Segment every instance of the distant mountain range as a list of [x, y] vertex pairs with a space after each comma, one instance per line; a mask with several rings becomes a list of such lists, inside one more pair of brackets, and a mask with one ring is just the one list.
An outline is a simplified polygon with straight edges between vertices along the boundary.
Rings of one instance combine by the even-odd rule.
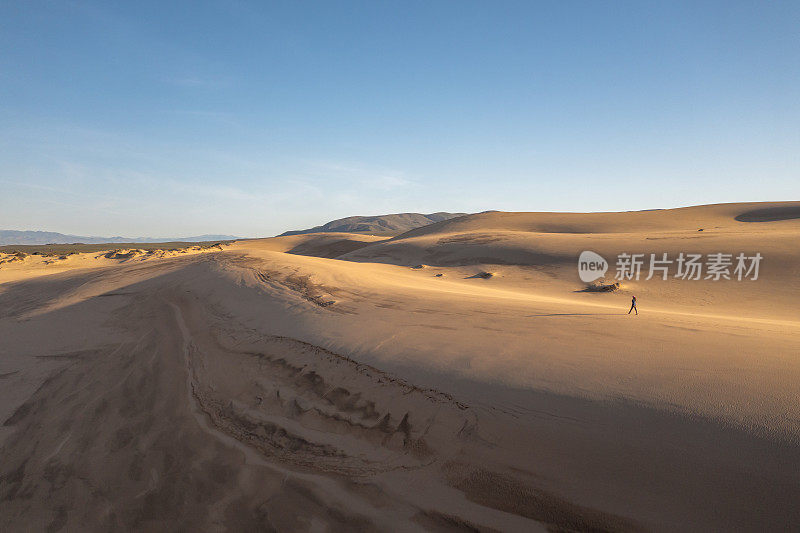
[[35, 231], [0, 230], [0, 245], [32, 245], [55, 244], [70, 244], [74, 243], [93, 244], [116, 243], [143, 243], [166, 242], [193, 242], [235, 240], [237, 237], [230, 235], [203, 235], [177, 238], [125, 237], [118, 236], [114, 237], [81, 236], [65, 234], [55, 232]]
[[279, 236], [286, 236], [312, 233], [333, 232], [357, 233], [386, 235], [393, 234], [398, 234], [434, 223], [462, 216], [467, 213], [458, 213], [439, 212], [429, 214], [405, 213], [371, 216], [353, 216], [332, 221], [320, 226], [302, 230], [288, 231]]
[[[411, 213], [404, 213], [370, 216], [353, 216], [331, 221], [323, 225], [301, 230], [287, 231], [279, 236], [284, 236], [313, 233], [332, 232], [357, 233], [380, 235], [395, 235], [438, 222], [462, 216], [467, 213], [438, 212], [429, 214]], [[83, 236], [43, 231], [0, 230], [0, 246], [15, 245], [73, 244], [138, 243], [223, 241], [239, 239], [237, 236], [210, 234], [186, 237], [129, 237], [117, 236], [111, 237]]]

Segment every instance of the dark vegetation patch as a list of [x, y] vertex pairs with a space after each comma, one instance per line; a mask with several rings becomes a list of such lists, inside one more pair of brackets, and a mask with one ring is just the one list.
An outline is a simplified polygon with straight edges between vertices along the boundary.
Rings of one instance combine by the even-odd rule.
[[583, 289], [579, 292], [614, 292], [620, 289], [620, 282], [606, 282], [602, 280], [598, 280], [589, 284]]

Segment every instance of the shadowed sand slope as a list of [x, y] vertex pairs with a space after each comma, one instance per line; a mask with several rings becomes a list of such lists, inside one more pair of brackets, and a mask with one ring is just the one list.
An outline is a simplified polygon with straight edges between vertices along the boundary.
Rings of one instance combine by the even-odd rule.
[[780, 205], [776, 206], [756, 209], [739, 214], [734, 218], [738, 221], [747, 222], [769, 222], [796, 219], [800, 219], [800, 205]]
[[[744, 213], [796, 205], [733, 204], [651, 212], [598, 214], [483, 213], [437, 224], [389, 240], [342, 233], [279, 237], [178, 254], [138, 253], [75, 254], [52, 263], [39, 257], [0, 258], [0, 429], [0, 530], [473, 531], [669, 531], [792, 530], [800, 524], [800, 357], [798, 219], [752, 223], [735, 220]], [[610, 259], [618, 252], [759, 252], [765, 256], [758, 281], [625, 280], [618, 292], [584, 293], [576, 272], [577, 254], [588, 248]], [[633, 293], [639, 298], [639, 317], [626, 314]]]

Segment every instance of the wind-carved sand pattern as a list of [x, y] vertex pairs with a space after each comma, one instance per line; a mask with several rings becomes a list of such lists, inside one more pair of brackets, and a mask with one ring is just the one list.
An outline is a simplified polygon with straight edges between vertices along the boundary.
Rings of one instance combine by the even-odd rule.
[[[278, 283], [280, 283], [291, 290], [296, 292], [303, 298], [320, 307], [327, 307], [336, 303], [334, 299], [330, 299], [323, 291], [327, 288], [313, 284], [310, 280], [308, 276], [292, 276], [290, 275], [282, 278]], [[259, 280], [268, 284], [274, 281], [276, 273], [271, 273], [255, 270]]]
[[[130, 253], [133, 248], [0, 257], [0, 531], [213, 530], [258, 531], [559, 531], [790, 530], [800, 523], [800, 405], [800, 322], [793, 315], [800, 297], [799, 219], [789, 217], [800, 202], [771, 204], [728, 204], [664, 211], [596, 214], [485, 213], [446, 220], [393, 237], [318, 233], [248, 241], [184, 252]], [[585, 291], [574, 262], [583, 249], [610, 259], [620, 252], [649, 251], [655, 252], [761, 252], [765, 259], [759, 281], [626, 281], [612, 291]], [[639, 298], [639, 317], [626, 315], [631, 293]]]
[[[226, 347], [211, 333], [206, 336], [209, 346], [200, 347], [184, 321], [178, 306], [173, 306], [185, 341], [187, 367], [192, 393], [198, 405], [217, 428], [269, 457], [275, 457], [282, 462], [315, 470], [353, 475], [362, 475], [389, 470], [418, 468], [431, 462], [432, 456], [424, 436], [445, 425], [436, 418], [445, 415], [449, 427], [461, 419], [460, 430], [468, 425], [469, 417], [457, 413], [468, 408], [447, 395], [434, 390], [423, 390], [374, 368], [316, 346], [287, 337], [269, 336], [249, 345], [258, 347], [260, 351], [244, 351]], [[211, 351], [229, 363], [234, 358], [238, 360], [236, 368], [243, 373], [235, 378], [236, 387], [248, 392], [237, 396], [223, 394], [225, 387], [218, 384], [213, 373], [196, 370], [208, 367], [206, 351]], [[367, 391], [378, 388], [384, 397], [388, 390], [396, 399], [388, 411], [379, 398], [371, 399]], [[343, 374], [352, 382], [356, 392], [335, 384]], [[343, 448], [332, 436], [344, 434], [351, 437]], [[242, 344], [229, 331], [227, 344]]]

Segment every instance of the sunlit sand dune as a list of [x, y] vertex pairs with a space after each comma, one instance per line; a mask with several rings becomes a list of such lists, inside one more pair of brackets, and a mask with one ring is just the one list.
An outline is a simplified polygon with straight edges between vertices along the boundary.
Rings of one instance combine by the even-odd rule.
[[[57, 256], [0, 255], [0, 500], [0, 530], [97, 530], [120, 529], [152, 530], [515, 531], [673, 531], [790, 530], [800, 525], [800, 202], [713, 205], [671, 210], [595, 214], [490, 212], [450, 219], [392, 237], [339, 233], [320, 233], [236, 242], [230, 245], [169, 252], [125, 250]], [[646, 279], [623, 279], [617, 291], [590, 292], [578, 277], [577, 260], [583, 250], [595, 251], [609, 262], [606, 280], [613, 280], [619, 254], [761, 254], [758, 279]], [[639, 315], [626, 314], [635, 293]]]

